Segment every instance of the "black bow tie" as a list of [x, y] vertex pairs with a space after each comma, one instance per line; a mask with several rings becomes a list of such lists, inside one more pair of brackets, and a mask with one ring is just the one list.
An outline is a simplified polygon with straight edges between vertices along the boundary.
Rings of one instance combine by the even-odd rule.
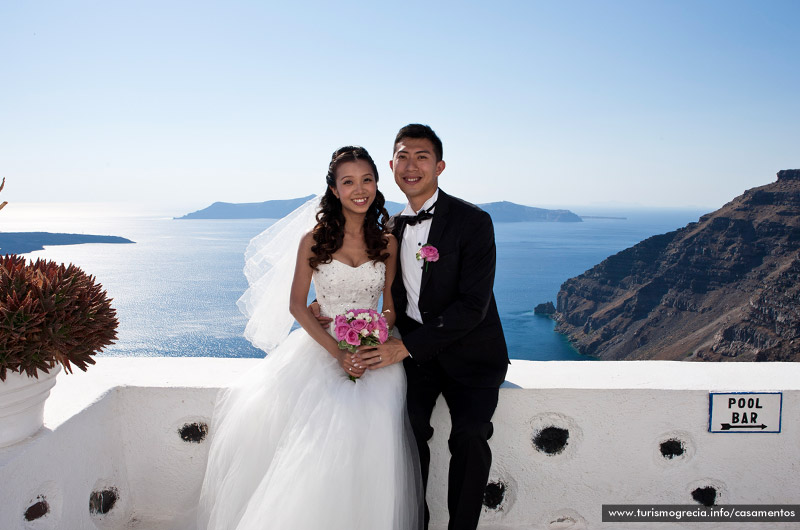
[[433, 218], [433, 213], [430, 211], [435, 208], [436, 204], [435, 202], [432, 206], [425, 210], [420, 211], [417, 215], [401, 215], [400, 218], [402, 220], [408, 225], [413, 226], [420, 222]]

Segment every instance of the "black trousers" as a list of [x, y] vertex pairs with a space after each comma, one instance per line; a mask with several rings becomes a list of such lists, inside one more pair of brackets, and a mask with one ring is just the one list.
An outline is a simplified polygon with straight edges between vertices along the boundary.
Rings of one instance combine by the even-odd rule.
[[[433, 436], [434, 430], [430, 423], [431, 414], [439, 395], [443, 395], [449, 408], [452, 426], [448, 444], [451, 455], [448, 479], [448, 492], [449, 530], [473, 530], [477, 528], [492, 459], [488, 441], [493, 432], [492, 417], [498, 402], [499, 389], [467, 387], [451, 378], [433, 361], [420, 366], [408, 359], [405, 363], [408, 384], [407, 391], [408, 413], [418, 448], [424, 489], [427, 491], [430, 457], [428, 442]], [[425, 502], [425, 529], [427, 530], [430, 517], [427, 502]]]

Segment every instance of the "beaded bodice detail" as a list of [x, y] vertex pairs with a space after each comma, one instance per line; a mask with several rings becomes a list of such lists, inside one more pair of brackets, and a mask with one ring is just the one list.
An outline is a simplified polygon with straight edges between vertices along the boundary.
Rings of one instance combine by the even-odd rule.
[[313, 273], [313, 279], [322, 316], [334, 317], [352, 309], [371, 309], [378, 310], [378, 304], [384, 287], [386, 263], [369, 261], [356, 267], [352, 267], [342, 262], [332, 259], [330, 263], [318, 264], [318, 270]]

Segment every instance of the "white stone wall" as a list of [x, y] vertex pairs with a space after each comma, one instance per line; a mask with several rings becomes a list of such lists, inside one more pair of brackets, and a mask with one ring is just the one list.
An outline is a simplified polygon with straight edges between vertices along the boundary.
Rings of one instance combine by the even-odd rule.
[[[714, 491], [717, 504], [792, 504], [800, 498], [798, 471], [798, 401], [800, 397], [800, 365], [789, 363], [743, 363], [715, 364], [664, 362], [513, 362], [494, 421], [493, 507], [484, 507], [481, 529], [614, 528], [601, 522], [601, 504], [697, 504], [691, 493], [699, 490]], [[163, 529], [179, 527], [173, 518], [186, 519], [202, 480], [208, 437], [202, 442], [181, 439], [183, 426], [209, 423], [217, 390], [248, 369], [258, 360], [163, 358], [139, 359], [101, 358], [87, 373], [60, 374], [45, 409], [45, 430], [19, 444], [0, 450], [0, 529], [101, 529], [124, 528]], [[783, 391], [782, 433], [737, 434], [708, 432], [709, 391]], [[429, 497], [433, 528], [444, 528], [446, 521], [447, 432], [450, 422], [442, 402], [436, 409]], [[537, 447], [532, 440], [543, 431], [569, 435], [562, 450], [550, 455]], [[698, 523], [625, 523], [622, 528], [696, 528]], [[95, 514], [89, 508], [93, 492], [111, 492], [117, 497], [114, 507], [104, 514], [102, 499], [95, 493]], [[26, 510], [44, 498], [50, 513], [32, 521], [25, 520]], [[669, 441], [683, 453], [669, 458], [662, 455], [661, 443]], [[703, 523], [703, 528], [730, 528], [723, 524]], [[767, 523], [745, 527], [773, 527]], [[199, 434], [190, 427], [185, 435]]]

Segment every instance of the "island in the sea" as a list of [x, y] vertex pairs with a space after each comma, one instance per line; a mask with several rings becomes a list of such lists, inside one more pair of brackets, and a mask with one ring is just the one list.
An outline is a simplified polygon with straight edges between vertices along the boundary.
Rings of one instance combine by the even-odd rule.
[[215, 202], [208, 207], [174, 218], [179, 220], [190, 219], [252, 219], [263, 218], [278, 219], [283, 217], [315, 196], [310, 194], [309, 196], [292, 199], [280, 200], [271, 200], [255, 203], [239, 203]]
[[55, 245], [69, 245], [89, 243], [133, 243], [135, 242], [118, 236], [38, 232], [0, 232], [0, 254], [22, 254], [45, 249], [44, 246]]
[[[206, 208], [184, 215], [175, 219], [224, 219], [281, 218], [315, 196], [311, 195], [306, 197], [284, 200], [273, 200], [257, 203], [236, 203], [216, 202]], [[517, 222], [582, 222], [581, 217], [570, 211], [559, 209], [555, 210], [531, 207], [506, 201], [477, 204], [480, 208], [490, 214], [494, 222], [500, 223]], [[406, 206], [402, 203], [387, 201], [385, 207], [390, 214], [399, 213]]]

